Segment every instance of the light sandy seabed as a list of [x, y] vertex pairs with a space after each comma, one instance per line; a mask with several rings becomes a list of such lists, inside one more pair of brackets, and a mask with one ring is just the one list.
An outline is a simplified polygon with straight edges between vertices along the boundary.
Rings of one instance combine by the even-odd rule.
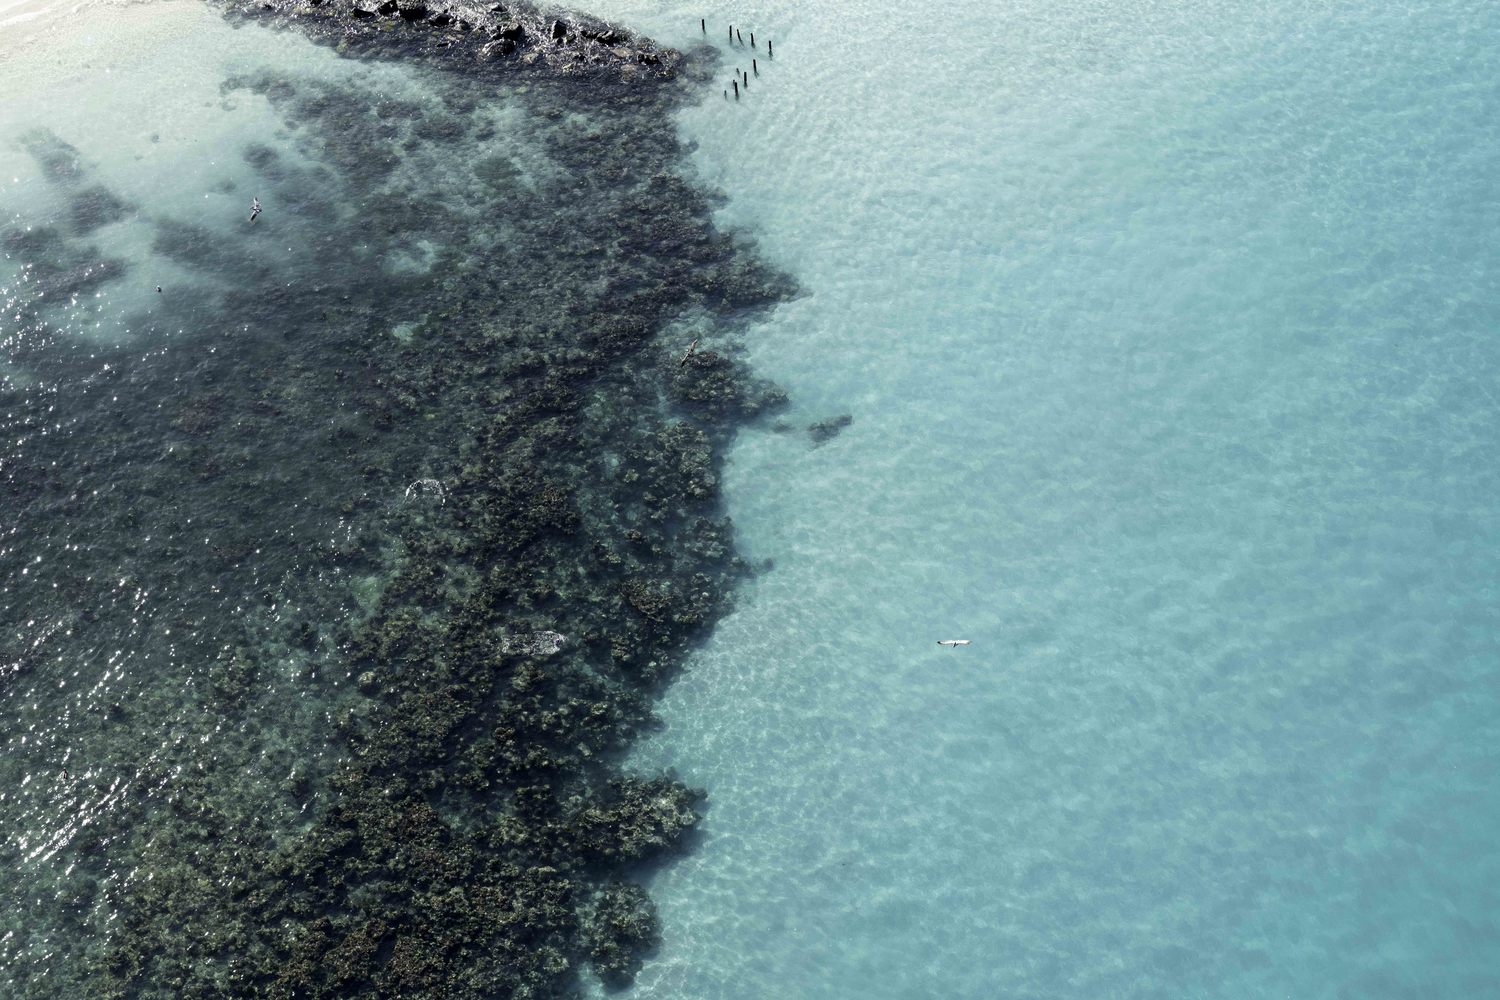
[[[76, 61], [98, 46], [102, 34], [110, 38], [130, 31], [147, 17], [157, 17], [187, 6], [180, 0], [0, 0], [0, 82], [8, 87], [25, 78], [43, 80], [59, 70], [72, 74], [87, 71], [88, 60]], [[129, 54], [117, 49], [112, 54], [115, 58]], [[68, 19], [67, 30], [60, 30], [59, 22]], [[72, 71], [68, 71], [68, 60], [74, 60]]]

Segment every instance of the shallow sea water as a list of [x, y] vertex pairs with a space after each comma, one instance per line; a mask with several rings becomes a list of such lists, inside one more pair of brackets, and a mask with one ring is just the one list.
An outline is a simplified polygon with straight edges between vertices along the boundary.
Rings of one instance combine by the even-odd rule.
[[[750, 556], [774, 561], [665, 703], [668, 730], [641, 758], [674, 764], [713, 793], [702, 848], [656, 880], [666, 943], [635, 989], [640, 997], [1469, 997], [1500, 991], [1500, 862], [1490, 840], [1500, 815], [1497, 506], [1496, 186], [1494, 9], [1453, 2], [1210, 4], [966, 3], [937, 12], [859, 3], [737, 4], [710, 17], [773, 39], [777, 55], [738, 106], [714, 98], [683, 118], [701, 169], [734, 194], [724, 211], [811, 290], [752, 337], [752, 362], [790, 391], [796, 433], [742, 435], [728, 479], [731, 509]], [[602, 4], [671, 42], [695, 34], [672, 4]], [[801, 426], [847, 411], [854, 422], [833, 441], [811, 449]], [[933, 640], [972, 638], [953, 652]]]
[[[747, 557], [769, 562], [662, 705], [666, 730], [636, 754], [642, 768], [670, 766], [711, 794], [700, 844], [654, 879], [665, 940], [629, 995], [664, 1000], [779, 997], [1473, 997], [1500, 991], [1500, 861], [1495, 853], [1500, 535], [1496, 319], [1496, 12], [1451, 0], [1405, 4], [962, 3], [938, 13], [857, 2], [745, 4], [693, 12], [656, 0], [602, 0], [590, 7], [673, 44], [692, 44], [704, 14], [716, 44], [730, 21], [778, 47], [738, 104], [717, 92], [679, 116], [701, 176], [730, 193], [721, 221], [747, 230], [808, 292], [753, 332], [749, 359], [793, 398], [782, 425], [742, 433], [727, 474], [727, 501]], [[140, 31], [179, 31], [201, 49], [108, 48], [161, 93], [115, 92], [114, 105], [62, 99], [79, 56], [60, 51], [0, 119], [0, 208], [6, 218], [52, 195], [16, 139], [39, 122], [14, 111], [32, 104], [135, 204], [188, 221], [248, 200], [240, 167], [211, 153], [231, 114], [278, 127], [257, 99], [224, 109], [218, 89], [226, 63], [291, 65], [299, 72], [354, 73], [312, 46], [265, 45], [181, 6]], [[77, 800], [33, 791], [70, 732], [67, 716], [7, 689], [4, 821], [13, 832], [65, 830]], [[108, 309], [81, 301], [69, 328], [77, 354], [142, 335], [109, 319], [151, 308], [153, 277]], [[11, 910], [0, 957], [46, 953], [53, 900]], [[315, 721], [293, 715], [272, 759], [304, 762]], [[96, 236], [103, 252], [141, 262], [149, 249], [123, 223]], [[164, 187], [149, 164], [159, 155], [203, 172]], [[847, 412], [850, 426], [816, 448], [805, 427]], [[267, 704], [294, 706], [305, 670], [290, 670]], [[172, 101], [179, 82], [212, 93], [202, 108]], [[88, 681], [147, 688], [145, 669]], [[128, 34], [136, 8], [89, 23]], [[91, 75], [77, 93], [108, 94]]]

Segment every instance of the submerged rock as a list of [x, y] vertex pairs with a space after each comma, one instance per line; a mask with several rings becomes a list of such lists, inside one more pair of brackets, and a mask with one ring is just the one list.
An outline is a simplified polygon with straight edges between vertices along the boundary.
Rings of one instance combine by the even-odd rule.
[[807, 427], [807, 431], [814, 447], [820, 446], [835, 437], [853, 422], [852, 415], [846, 413], [812, 423]]
[[44, 176], [51, 184], [70, 185], [80, 182], [85, 174], [79, 151], [49, 129], [37, 128], [27, 131], [21, 138], [21, 145], [32, 157], [42, 170]]
[[77, 193], [73, 198], [69, 207], [69, 215], [73, 230], [78, 233], [85, 234], [118, 221], [126, 217], [128, 209], [123, 200], [101, 185], [94, 185]]
[[630, 985], [643, 963], [643, 959], [655, 949], [660, 939], [660, 924], [655, 905], [643, 888], [635, 884], [615, 882], [605, 886], [589, 914], [584, 931], [590, 963], [606, 985], [612, 989], [622, 989]]

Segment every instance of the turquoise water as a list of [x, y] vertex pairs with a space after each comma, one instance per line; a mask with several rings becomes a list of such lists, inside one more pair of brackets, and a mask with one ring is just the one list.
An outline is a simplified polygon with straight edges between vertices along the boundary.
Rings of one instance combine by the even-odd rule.
[[[733, 193], [725, 212], [811, 290], [752, 337], [752, 362], [789, 389], [797, 425], [848, 411], [851, 427], [816, 450], [801, 435], [745, 434], [732, 454], [729, 505], [750, 555], [775, 561], [666, 701], [667, 730], [642, 759], [673, 764], [713, 794], [702, 848], [656, 880], [666, 945], [636, 987], [640, 997], [1472, 997], [1500, 992], [1497, 616], [1500, 426], [1495, 259], [1499, 16], [1492, 7], [1450, 2], [1213, 4], [966, 3], [938, 11], [855, 3], [742, 4], [714, 16], [773, 36], [777, 60], [737, 108], [713, 99], [683, 120], [702, 170]], [[604, 4], [670, 41], [689, 37], [673, 4]]]
[[[730, 455], [724, 496], [747, 558], [766, 563], [659, 708], [666, 727], [634, 755], [642, 770], [671, 767], [710, 795], [696, 850], [653, 877], [664, 941], [628, 995], [646, 998], [1470, 997], [1500, 994], [1499, 789], [1500, 399], [1493, 233], [1500, 231], [1498, 12], [1467, 3], [959, 3], [940, 10], [856, 2], [767, 3], [688, 11], [660, 0], [598, 0], [591, 8], [678, 46], [732, 22], [777, 45], [741, 102], [721, 98], [737, 47], [700, 103], [678, 115], [700, 177], [728, 193], [719, 221], [749, 233], [806, 291], [750, 332], [747, 359], [793, 399], [780, 423], [742, 432]], [[845, 413], [849, 427], [815, 448], [803, 428]]]

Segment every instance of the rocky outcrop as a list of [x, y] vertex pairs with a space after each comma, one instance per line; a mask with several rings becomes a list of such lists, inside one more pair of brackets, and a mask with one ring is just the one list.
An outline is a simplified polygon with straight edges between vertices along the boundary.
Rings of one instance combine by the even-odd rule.
[[400, 0], [227, 0], [226, 7], [238, 17], [288, 24], [338, 43], [345, 51], [429, 58], [468, 58], [488, 65], [492, 71], [504, 69], [514, 72], [552, 71], [632, 81], [673, 78], [685, 63], [682, 54], [620, 27], [582, 13], [560, 14], [520, 2], [486, 5], [482, 3]]

